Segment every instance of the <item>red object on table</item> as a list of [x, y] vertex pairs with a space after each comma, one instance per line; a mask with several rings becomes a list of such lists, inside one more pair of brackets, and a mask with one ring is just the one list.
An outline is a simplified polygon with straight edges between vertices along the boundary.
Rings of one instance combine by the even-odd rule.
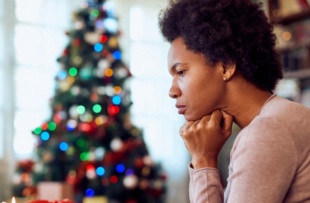
[[53, 200], [54, 201], [43, 200], [36, 200], [25, 202], [28, 203], [74, 203], [74, 202], [68, 199], [65, 199], [61, 201]]

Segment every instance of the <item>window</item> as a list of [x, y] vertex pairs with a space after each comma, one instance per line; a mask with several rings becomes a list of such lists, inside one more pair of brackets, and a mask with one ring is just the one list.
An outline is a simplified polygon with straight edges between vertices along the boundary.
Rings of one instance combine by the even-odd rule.
[[15, 115], [14, 126], [15, 130], [14, 143], [14, 149], [17, 159], [31, 158], [35, 141], [31, 132], [34, 128], [41, 124], [44, 120], [49, 118], [51, 111], [49, 107], [49, 99], [54, 96], [55, 83], [54, 79], [60, 69], [60, 65], [56, 61], [67, 43], [68, 37], [64, 34], [70, 27], [72, 11], [78, 9], [82, 1], [70, 0], [15, 0], [16, 6], [15, 12], [17, 21], [14, 28], [15, 33], [14, 40], [16, 64], [14, 78], [16, 90], [15, 95]]

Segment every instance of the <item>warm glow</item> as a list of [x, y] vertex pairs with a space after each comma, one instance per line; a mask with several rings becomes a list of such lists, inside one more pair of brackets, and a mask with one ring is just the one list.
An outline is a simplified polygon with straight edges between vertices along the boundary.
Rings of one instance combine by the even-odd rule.
[[286, 31], [287, 32], [284, 32], [282, 36], [284, 40], [289, 41], [291, 38], [291, 33]]
[[120, 94], [122, 90], [121, 87], [117, 86], [115, 87], [114, 88], [114, 93], [116, 94]]
[[111, 77], [113, 74], [113, 70], [112, 69], [108, 69], [105, 71], [105, 75], [108, 77]]
[[95, 123], [98, 125], [102, 125], [104, 123], [104, 119], [100, 117], [98, 117], [95, 119]]
[[15, 197], [12, 198], [12, 203], [16, 203]]

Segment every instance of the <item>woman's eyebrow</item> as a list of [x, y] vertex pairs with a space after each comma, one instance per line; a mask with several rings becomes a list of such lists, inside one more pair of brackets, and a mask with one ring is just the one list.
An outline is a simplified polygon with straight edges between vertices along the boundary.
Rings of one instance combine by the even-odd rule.
[[175, 70], [176, 66], [181, 65], [187, 65], [187, 63], [180, 63], [179, 62], [175, 63], [171, 68], [170, 66], [169, 71], [170, 73], [175, 72]]

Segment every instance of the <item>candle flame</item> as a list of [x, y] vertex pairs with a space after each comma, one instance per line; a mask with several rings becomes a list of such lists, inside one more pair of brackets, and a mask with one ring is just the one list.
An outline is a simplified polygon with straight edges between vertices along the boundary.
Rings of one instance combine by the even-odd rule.
[[12, 198], [12, 203], [16, 203], [15, 197]]

